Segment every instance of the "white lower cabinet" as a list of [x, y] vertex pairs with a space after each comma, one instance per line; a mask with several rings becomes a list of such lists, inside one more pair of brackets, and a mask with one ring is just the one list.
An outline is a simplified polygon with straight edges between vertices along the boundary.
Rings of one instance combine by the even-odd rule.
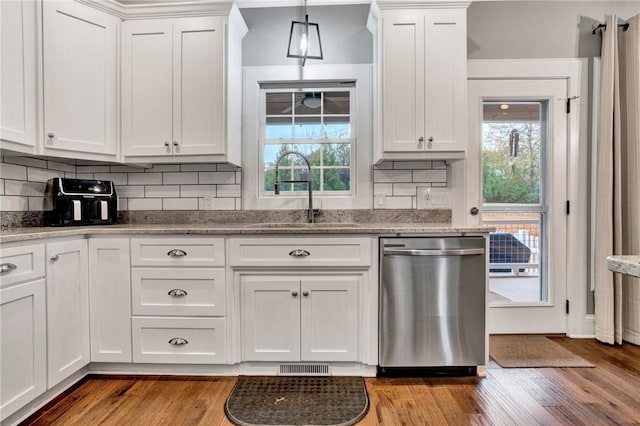
[[225, 241], [219, 238], [179, 236], [159, 237], [131, 238], [131, 293], [132, 359], [134, 363], [222, 364], [227, 362], [227, 340], [225, 260]]
[[281, 275], [255, 274], [240, 275], [242, 323], [241, 328], [243, 361], [337, 361], [358, 361], [359, 288], [362, 281], [362, 273], [331, 275]]
[[89, 363], [90, 359], [89, 315], [87, 243], [85, 239], [46, 243], [47, 315], [47, 330], [48, 384], [49, 389]]
[[0, 289], [0, 296], [0, 422], [46, 390], [46, 369], [47, 365], [46, 338], [45, 279], [39, 280]]
[[176, 363], [203, 364], [226, 363], [226, 322], [224, 318], [188, 318], [166, 317], [135, 317], [132, 319], [134, 355], [132, 361], [142, 363]]
[[91, 358], [91, 362], [131, 362], [132, 358], [131, 341], [131, 291], [129, 238], [92, 238], [88, 240], [89, 254], [89, 275]]

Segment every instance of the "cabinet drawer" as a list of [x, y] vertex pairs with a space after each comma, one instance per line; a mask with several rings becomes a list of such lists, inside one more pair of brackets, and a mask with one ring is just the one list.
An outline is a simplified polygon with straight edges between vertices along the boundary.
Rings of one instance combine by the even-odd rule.
[[133, 361], [139, 363], [180, 363], [203, 364], [226, 363], [226, 323], [224, 318], [180, 318], [168, 317], [164, 318], [152, 317], [146, 318], [132, 317], [133, 343]]
[[225, 316], [225, 269], [200, 268], [196, 269], [184, 268], [132, 268], [132, 311], [134, 315], [216, 316]]
[[201, 238], [197, 237], [191, 238], [179, 237], [181, 238], [131, 238], [131, 266], [161, 266], [165, 267], [182, 266], [224, 266], [224, 240], [217, 238]]
[[230, 240], [230, 262], [232, 266], [261, 266], [265, 267], [272, 266], [307, 266], [332, 267], [371, 266], [371, 240], [367, 238], [270, 238], [264, 239], [236, 238]]
[[44, 277], [45, 273], [44, 248], [44, 244], [37, 244], [33, 245], [9, 247], [2, 247], [0, 250], [0, 287], [3, 287]]

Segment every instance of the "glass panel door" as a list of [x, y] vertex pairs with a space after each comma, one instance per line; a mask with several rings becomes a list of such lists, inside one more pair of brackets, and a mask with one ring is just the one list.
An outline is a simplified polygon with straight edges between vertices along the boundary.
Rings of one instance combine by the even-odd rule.
[[546, 262], [546, 235], [545, 218], [547, 214], [547, 186], [545, 176], [548, 133], [547, 118], [548, 102], [544, 100], [536, 101], [521, 101], [494, 100], [483, 102], [482, 114], [483, 222], [498, 228], [490, 235], [489, 282], [489, 305], [549, 303], [549, 293]]

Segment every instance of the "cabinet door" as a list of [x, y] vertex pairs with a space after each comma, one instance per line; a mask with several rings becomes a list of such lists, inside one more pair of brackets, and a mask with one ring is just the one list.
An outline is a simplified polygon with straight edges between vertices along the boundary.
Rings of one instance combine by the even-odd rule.
[[0, 422], [46, 390], [46, 369], [47, 365], [46, 340], [45, 280], [40, 280], [23, 284], [0, 290], [0, 357], [1, 361], [0, 366]]
[[1, 147], [17, 150], [27, 153], [35, 153], [37, 124], [36, 117], [37, 106], [36, 81], [37, 77], [36, 66], [36, 12], [36, 0], [23, 0], [21, 1], [0, 1], [0, 33], [2, 57], [0, 73], [1, 82], [0, 131]]
[[416, 13], [391, 11], [384, 14], [382, 18], [383, 50], [382, 56], [383, 66], [382, 76], [383, 128], [383, 148], [384, 152], [413, 151], [423, 151], [424, 143], [419, 140], [425, 137], [424, 128], [425, 107], [424, 103], [425, 65], [424, 36], [425, 38], [424, 12], [414, 12]]
[[427, 12], [425, 31], [426, 55], [425, 90], [426, 118], [425, 133], [425, 147], [427, 151], [459, 151], [465, 149], [464, 137], [457, 134], [457, 129], [464, 129], [466, 120], [466, 12], [463, 8], [451, 10], [435, 10]]
[[122, 74], [123, 82], [122, 113], [123, 151], [124, 155], [171, 155], [172, 147], [172, 29], [170, 21], [162, 20], [151, 20], [147, 21], [126, 21], [123, 25], [123, 67]]
[[49, 389], [70, 375], [89, 363], [89, 310], [87, 260], [87, 244], [84, 240], [65, 241], [46, 244], [47, 262], [46, 274], [47, 280], [47, 337], [48, 359], [48, 385]]
[[242, 330], [242, 345], [243, 361], [300, 361], [300, 281], [294, 277], [280, 276], [242, 276], [241, 280]]
[[358, 298], [361, 275], [353, 276], [321, 276], [304, 278], [301, 283], [302, 296], [301, 301], [301, 361], [358, 361]]
[[93, 238], [88, 241], [89, 253], [89, 281], [91, 358], [91, 362], [131, 362], [132, 357], [131, 348], [131, 302], [129, 240], [125, 238], [109, 238], [105, 239]]
[[44, 101], [45, 151], [49, 153], [59, 150], [87, 153], [115, 155], [117, 138], [116, 108], [117, 85], [117, 35], [118, 19], [112, 16], [76, 2], [62, 1], [43, 1]]
[[224, 154], [224, 131], [223, 90], [224, 76], [223, 71], [224, 57], [223, 44], [224, 34], [223, 17], [209, 17], [205, 18], [186, 18], [176, 20], [173, 26], [173, 155]]

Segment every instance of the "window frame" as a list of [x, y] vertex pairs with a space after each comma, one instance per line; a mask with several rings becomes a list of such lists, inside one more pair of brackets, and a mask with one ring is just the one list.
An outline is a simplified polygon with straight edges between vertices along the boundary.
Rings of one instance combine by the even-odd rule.
[[[329, 91], [333, 88], [348, 89], [352, 90], [350, 110], [352, 150], [350, 193], [314, 193], [314, 207], [322, 209], [372, 209], [372, 180], [371, 163], [373, 144], [372, 114], [373, 110], [372, 77], [373, 67], [369, 64], [356, 64], [352, 65], [319, 65], [302, 67], [296, 66], [269, 66], [245, 67], [243, 71], [243, 209], [267, 210], [272, 209], [307, 209], [307, 191], [287, 192], [276, 196], [271, 192], [264, 191], [264, 157], [262, 140], [266, 124], [265, 91], [274, 86], [290, 82], [292, 86], [298, 85], [302, 91], [312, 91], [312, 87]], [[340, 87], [340, 82], [351, 82], [353, 87]], [[335, 139], [341, 142], [345, 139]]]
[[[265, 176], [265, 163], [264, 154], [266, 145], [292, 145], [292, 151], [294, 145], [350, 144], [350, 166], [315, 166], [315, 170], [320, 170], [321, 177], [324, 170], [334, 169], [350, 169], [350, 189], [341, 191], [332, 191], [328, 192], [314, 189], [314, 196], [353, 196], [355, 189], [353, 182], [354, 166], [357, 156], [357, 121], [355, 117], [355, 85], [340, 87], [340, 84], [331, 82], [316, 86], [303, 87], [298, 83], [293, 82], [283, 84], [277, 88], [270, 85], [261, 88], [260, 103], [261, 126], [259, 144], [259, 181], [263, 183], [260, 187], [260, 197], [296, 196], [301, 193], [307, 195], [306, 188], [302, 191], [295, 191], [281, 190], [280, 195], [275, 195], [273, 191], [267, 191], [264, 186]], [[266, 96], [270, 93], [297, 93], [315, 92], [349, 92], [349, 111], [348, 115], [350, 132], [349, 138], [328, 138], [324, 137], [312, 138], [295, 138], [295, 128], [291, 138], [271, 139], [266, 138], [267, 119], [266, 108]], [[334, 114], [326, 114], [322, 111], [318, 114], [312, 114], [313, 117], [317, 115], [323, 118], [327, 116], [339, 116]], [[292, 110], [291, 118], [295, 127], [296, 112]], [[311, 115], [305, 114], [300, 117], [307, 117]], [[320, 185], [324, 183], [321, 178]], [[344, 117], [347, 114], [339, 114]]]

